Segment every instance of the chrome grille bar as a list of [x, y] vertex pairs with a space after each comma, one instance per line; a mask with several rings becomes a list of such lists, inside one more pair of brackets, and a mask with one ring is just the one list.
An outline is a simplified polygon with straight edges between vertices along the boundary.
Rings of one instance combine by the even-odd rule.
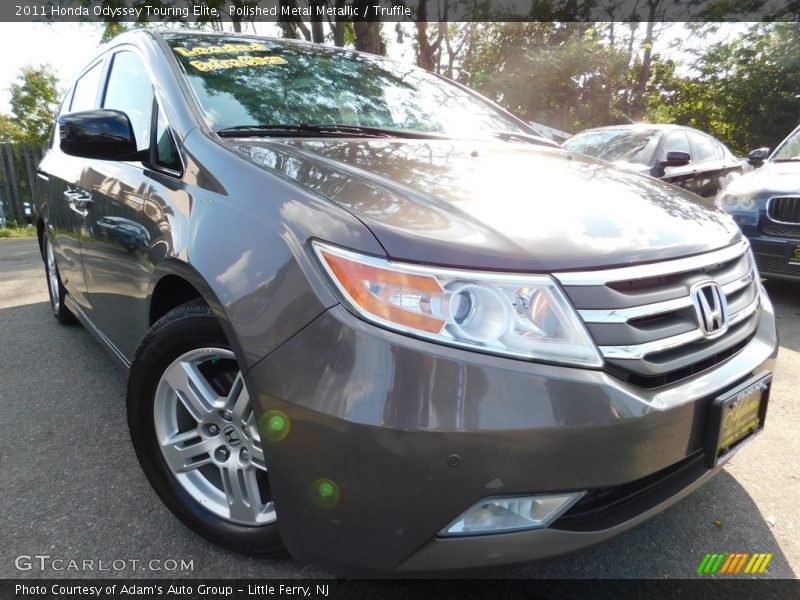
[[[600, 351], [604, 358], [609, 359], [634, 360], [640, 360], [651, 354], [673, 349], [705, 338], [699, 328], [681, 334], [637, 345], [615, 346], [599, 346]], [[729, 326], [733, 326], [743, 321], [756, 312], [760, 305], [761, 297], [760, 292], [752, 303], [730, 316], [729, 321]]]
[[769, 219], [775, 223], [788, 224], [800, 224], [800, 197], [793, 197], [774, 197], [769, 199], [766, 206]]
[[[586, 323], [622, 324], [634, 319], [653, 316], [683, 309], [693, 305], [689, 295], [661, 302], [621, 309], [610, 309], [606, 310], [586, 309], [577, 311]], [[752, 269], [748, 274], [736, 280], [722, 286], [723, 293], [728, 296], [750, 285], [754, 279], [755, 275]]]
[[643, 279], [676, 274], [700, 269], [729, 261], [739, 257], [746, 252], [749, 247], [749, 243], [745, 238], [733, 245], [711, 252], [689, 257], [664, 261], [650, 264], [644, 264], [603, 270], [575, 272], [565, 272], [553, 274], [561, 284], [569, 286], [599, 286], [614, 282]]

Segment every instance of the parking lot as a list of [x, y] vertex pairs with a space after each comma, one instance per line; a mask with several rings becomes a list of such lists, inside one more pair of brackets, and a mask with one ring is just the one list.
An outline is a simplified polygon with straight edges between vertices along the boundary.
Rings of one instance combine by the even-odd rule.
[[[42, 265], [35, 240], [0, 240], [0, 463], [4, 484], [0, 500], [2, 539], [0, 546], [0, 577], [85, 577], [94, 573], [78, 570], [53, 570], [51, 562], [32, 564], [28, 570], [18, 556], [48, 555], [53, 559], [93, 561], [126, 566], [94, 576], [304, 578], [333, 576], [326, 571], [288, 559], [276, 561], [250, 559], [215, 548], [182, 526], [161, 503], [141, 472], [128, 437], [124, 401], [126, 375], [83, 328], [61, 326], [51, 317]], [[669, 510], [640, 527], [587, 550], [512, 571], [512, 577], [619, 578], [690, 578], [706, 552], [774, 552], [764, 577], [794, 578], [800, 570], [800, 403], [800, 285], [768, 281], [767, 286], [776, 307], [782, 346], [770, 401], [766, 431], [735, 458], [716, 479]]]

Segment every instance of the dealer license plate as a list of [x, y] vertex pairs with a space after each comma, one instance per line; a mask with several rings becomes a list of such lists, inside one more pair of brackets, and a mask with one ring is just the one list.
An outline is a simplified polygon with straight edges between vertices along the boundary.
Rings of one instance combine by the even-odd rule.
[[714, 400], [710, 408], [709, 432], [706, 445], [706, 464], [710, 467], [716, 467], [726, 462], [746, 443], [753, 439], [763, 429], [772, 377], [771, 373], [765, 372], [747, 381]]

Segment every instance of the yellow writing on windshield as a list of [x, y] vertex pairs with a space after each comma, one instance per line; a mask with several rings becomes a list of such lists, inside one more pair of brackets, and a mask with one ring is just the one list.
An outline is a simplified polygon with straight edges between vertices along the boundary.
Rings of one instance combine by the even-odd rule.
[[203, 72], [209, 71], [265, 65], [278, 65], [287, 64], [286, 59], [278, 56], [267, 56], [263, 57], [253, 56], [242, 56], [237, 58], [225, 59], [210, 59], [205, 61], [197, 60], [190, 61], [190, 65]]
[[267, 51], [268, 49], [265, 45], [258, 43], [227, 43], [222, 45], [210, 46], [200, 46], [192, 48], [176, 47], [175, 51], [183, 56], [188, 57], [203, 55], [229, 53], [236, 53], [254, 51]]

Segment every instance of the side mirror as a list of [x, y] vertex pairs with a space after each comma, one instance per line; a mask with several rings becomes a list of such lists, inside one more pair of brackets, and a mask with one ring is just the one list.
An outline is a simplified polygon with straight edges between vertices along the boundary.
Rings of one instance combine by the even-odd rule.
[[761, 166], [765, 160], [769, 157], [770, 152], [770, 148], [766, 147], [763, 147], [752, 150], [746, 157], [748, 162], [755, 167]]
[[104, 109], [98, 109], [65, 114], [58, 118], [60, 134], [60, 147], [63, 152], [70, 155], [84, 158], [108, 160], [145, 160], [147, 151], [137, 152], [135, 136], [129, 118], [124, 112]]
[[673, 167], [684, 166], [690, 163], [691, 159], [691, 155], [689, 153], [680, 151], [671, 151], [667, 152], [666, 159], [658, 162], [660, 167]]

